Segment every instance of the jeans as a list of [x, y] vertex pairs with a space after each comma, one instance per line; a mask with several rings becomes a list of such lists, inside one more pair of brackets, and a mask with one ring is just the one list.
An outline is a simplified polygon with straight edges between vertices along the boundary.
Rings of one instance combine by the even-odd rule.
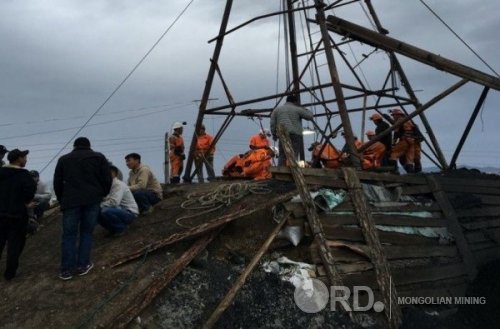
[[19, 262], [19, 258], [24, 247], [26, 235], [26, 227], [27, 221], [24, 219], [0, 218], [0, 258], [6, 243], [7, 245], [7, 254], [6, 267], [4, 277], [8, 280], [12, 279], [16, 274]]
[[[292, 146], [294, 153], [295, 159], [299, 159], [301, 154], [301, 148], [303, 151], [303, 137], [299, 135], [291, 134], [289, 134], [289, 136]], [[278, 166], [284, 166], [287, 164], [285, 163], [286, 157], [283, 148], [281, 140], [279, 143], [279, 149]]]
[[139, 209], [139, 212], [142, 213], [149, 210], [151, 207], [161, 201], [161, 199], [157, 196], [155, 192], [149, 190], [141, 189], [142, 190], [133, 191], [132, 193], [137, 204]]
[[194, 159], [196, 171], [199, 183], [203, 183], [204, 182], [203, 169], [203, 164], [204, 164], [207, 172], [208, 178], [209, 181], [214, 179], [215, 178], [215, 174], [213, 164], [214, 159], [213, 155], [210, 155], [206, 156], [198, 157]]
[[[74, 267], [82, 268], [90, 264], [90, 256], [92, 245], [92, 234], [100, 213], [100, 203], [90, 205], [71, 208], [63, 210], [63, 229], [61, 253], [62, 258], [61, 263], [61, 272], [70, 272], [76, 269]], [[79, 245], [77, 251], [77, 241], [79, 231]]]
[[124, 231], [127, 227], [137, 216], [137, 215], [127, 210], [121, 208], [103, 207], [101, 210], [100, 216], [98, 220], [100, 225], [112, 233], [120, 233]]

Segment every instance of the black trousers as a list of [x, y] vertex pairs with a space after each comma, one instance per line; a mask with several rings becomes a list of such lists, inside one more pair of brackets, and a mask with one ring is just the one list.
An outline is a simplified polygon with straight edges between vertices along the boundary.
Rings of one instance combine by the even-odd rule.
[[9, 280], [13, 278], [16, 274], [19, 263], [19, 258], [25, 245], [26, 237], [26, 225], [27, 219], [22, 219], [0, 218], [0, 258], [1, 258], [5, 245], [7, 245], [7, 253], [6, 268], [4, 274], [5, 279]]

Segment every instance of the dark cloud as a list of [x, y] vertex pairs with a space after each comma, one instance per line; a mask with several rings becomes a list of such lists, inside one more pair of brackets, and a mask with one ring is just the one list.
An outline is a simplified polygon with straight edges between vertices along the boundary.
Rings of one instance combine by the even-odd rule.
[[[189, 1], [112, 1], [92, 0], [80, 2], [55, 0], [48, 2], [26, 1], [1, 1], [0, 6], [0, 64], [2, 71], [0, 77], [1, 121], [0, 142], [10, 147], [22, 146], [31, 148], [30, 165], [38, 170], [45, 165], [91, 115], [173, 21]], [[90, 136], [95, 148], [105, 153], [115, 163], [124, 170], [123, 155], [131, 151], [142, 151], [146, 163], [151, 164], [158, 176], [162, 177], [163, 136], [174, 121], [187, 121], [185, 141], [190, 141], [198, 109], [195, 100], [200, 99], [215, 44], [206, 42], [217, 35], [225, 1], [194, 1], [190, 8], [129, 80], [90, 123], [110, 122], [90, 126], [79, 134]], [[220, 67], [233, 97], [238, 101], [276, 93], [278, 17], [272, 17], [257, 21], [226, 37], [220, 60]], [[373, 1], [383, 24], [394, 37], [481, 70], [489, 72], [419, 1]], [[500, 25], [495, 14], [500, 11], [500, 3], [494, 0], [472, 1], [428, 1], [430, 5], [495, 68], [499, 69], [500, 48], [497, 35]], [[428, 112], [428, 117], [434, 127], [447, 156], [451, 155], [481, 90], [477, 85], [469, 84]], [[496, 135], [498, 116], [495, 106], [499, 101], [498, 91], [491, 91], [483, 112], [464, 151], [462, 161], [475, 165], [496, 165], [495, 150], [500, 149], [500, 142]], [[400, 57], [414, 88], [423, 90], [416, 95], [424, 103], [457, 81], [456, 77]], [[258, 121], [237, 117], [218, 147], [216, 165], [219, 169], [231, 155], [245, 150], [249, 136], [259, 129]], [[229, 28], [266, 13], [279, 10], [281, 1], [234, 1]], [[390, 63], [380, 54], [375, 54], [361, 66], [374, 88], [379, 88]], [[359, 3], [336, 9], [335, 14], [366, 26], [370, 25]], [[213, 88], [211, 107], [228, 103], [220, 82], [216, 81]], [[208, 131], [214, 133], [222, 121], [220, 116], [209, 116], [206, 121]], [[356, 83], [344, 66], [339, 64], [341, 78], [352, 84]], [[284, 89], [284, 59], [280, 58], [279, 91]], [[299, 48], [303, 50], [302, 23], [297, 21]], [[358, 59], [370, 49], [353, 44]], [[46, 179], [52, 175], [53, 163], [43, 174]], [[275, 102], [269, 101], [255, 106], [272, 107]], [[359, 131], [360, 115], [352, 117]], [[35, 133], [41, 134], [25, 137], [11, 138]], [[484, 145], [484, 151], [479, 152], [477, 145]], [[325, 66], [321, 77], [327, 78]], [[360, 106], [358, 99], [352, 106]], [[346, 55], [353, 59], [348, 49]]]

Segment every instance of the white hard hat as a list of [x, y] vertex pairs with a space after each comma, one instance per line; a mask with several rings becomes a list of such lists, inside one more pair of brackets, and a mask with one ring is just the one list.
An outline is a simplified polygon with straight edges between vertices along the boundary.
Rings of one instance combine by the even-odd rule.
[[183, 127], [183, 123], [179, 122], [174, 122], [173, 126], [172, 124], [172, 129], [176, 129], [181, 128]]

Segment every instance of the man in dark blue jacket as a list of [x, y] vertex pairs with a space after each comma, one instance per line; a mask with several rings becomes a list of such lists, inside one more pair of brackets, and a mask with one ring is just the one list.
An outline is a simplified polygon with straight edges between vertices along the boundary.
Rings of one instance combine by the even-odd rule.
[[25, 242], [28, 219], [27, 207], [34, 207], [32, 202], [36, 190], [36, 186], [28, 171], [24, 168], [26, 164], [28, 151], [22, 151], [15, 149], [8, 154], [9, 165], [0, 168], [0, 257], [7, 242], [7, 256], [6, 269], [4, 275], [5, 280], [10, 280], [15, 277], [17, 270], [19, 257], [23, 249]]
[[[90, 147], [90, 141], [84, 137], [79, 137], [74, 142], [74, 150], [58, 159], [54, 175], [54, 191], [59, 202], [63, 213], [63, 224], [61, 272], [59, 276], [62, 280], [70, 280], [74, 274], [85, 275], [92, 269], [93, 264], [90, 260], [93, 230], [97, 222], [100, 210], [100, 202], [110, 191], [112, 180], [109, 163], [103, 154], [93, 151]], [[79, 246], [77, 251], [77, 239], [79, 230]]]

